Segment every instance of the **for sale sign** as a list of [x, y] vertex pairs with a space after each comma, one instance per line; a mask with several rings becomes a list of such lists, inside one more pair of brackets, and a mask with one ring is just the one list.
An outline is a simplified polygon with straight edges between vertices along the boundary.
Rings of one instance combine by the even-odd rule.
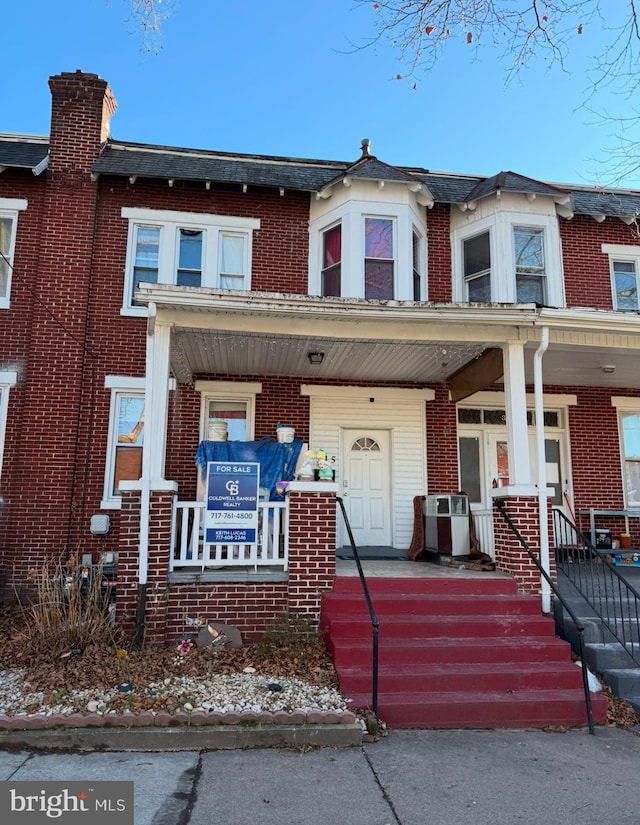
[[252, 544], [257, 541], [258, 521], [259, 482], [260, 466], [258, 462], [210, 462], [207, 467], [207, 497], [205, 517], [205, 542], [215, 544]]

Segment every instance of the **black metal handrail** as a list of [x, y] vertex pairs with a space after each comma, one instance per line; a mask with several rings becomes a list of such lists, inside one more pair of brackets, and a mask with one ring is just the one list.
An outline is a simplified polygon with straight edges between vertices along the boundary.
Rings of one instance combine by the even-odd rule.
[[507, 513], [504, 499], [495, 499], [494, 504], [497, 508], [527, 554], [560, 602], [571, 618], [575, 625], [578, 637], [578, 643], [582, 674], [582, 678], [589, 733], [595, 735], [590, 691], [589, 686], [588, 671], [585, 659], [584, 636], [584, 627], [581, 623], [548, 574], [534, 555], [517, 528]]
[[344, 520], [363, 590], [370, 618], [372, 629], [372, 710], [377, 718], [378, 700], [378, 653], [379, 621], [375, 612], [358, 552], [344, 504], [343, 499], [337, 495], [337, 500], [339, 504]]
[[554, 510], [554, 530], [556, 538], [556, 563], [558, 567], [588, 604], [613, 638], [621, 644], [635, 664], [640, 666], [640, 594], [625, 578], [607, 557], [615, 551], [599, 552], [590, 539], [571, 522], [561, 510]]

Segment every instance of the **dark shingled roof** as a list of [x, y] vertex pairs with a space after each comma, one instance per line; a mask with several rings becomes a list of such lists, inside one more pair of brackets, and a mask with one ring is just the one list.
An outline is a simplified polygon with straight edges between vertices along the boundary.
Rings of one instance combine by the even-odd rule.
[[0, 166], [35, 170], [46, 161], [48, 154], [48, 144], [45, 139], [14, 137], [0, 134]]
[[345, 171], [347, 164], [310, 160], [301, 160], [275, 157], [173, 149], [111, 142], [107, 146], [91, 168], [93, 173], [154, 178], [221, 182], [285, 188], [314, 192]]
[[[421, 168], [394, 167], [369, 154], [351, 162], [240, 154], [120, 142], [110, 140], [92, 167], [93, 173], [119, 176], [242, 184], [315, 192], [347, 175], [363, 179], [407, 182], [415, 179], [424, 184], [433, 196], [436, 203], [461, 204], [491, 195], [499, 189], [519, 193], [553, 197], [571, 196], [571, 208], [576, 214], [603, 215], [628, 219], [640, 215], [640, 192], [629, 190], [608, 190], [567, 185], [556, 185], [531, 179], [513, 172], [502, 172], [490, 178], [435, 172]], [[0, 134], [0, 166], [30, 169], [39, 172], [45, 168], [48, 154], [47, 138]]]

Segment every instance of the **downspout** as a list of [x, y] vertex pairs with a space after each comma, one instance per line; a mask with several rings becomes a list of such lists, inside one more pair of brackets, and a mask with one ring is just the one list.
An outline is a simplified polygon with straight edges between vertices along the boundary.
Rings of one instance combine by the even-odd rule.
[[[549, 329], [544, 325], [541, 329], [541, 339], [540, 344], [534, 355], [535, 426], [538, 470], [537, 475], [540, 534], [540, 564], [545, 572], [550, 576], [549, 534], [548, 527], [548, 500], [546, 494], [547, 482], [544, 425], [543, 385], [542, 374], [542, 360], [549, 344]], [[545, 577], [541, 575], [541, 590], [542, 612], [547, 614], [551, 612], [551, 591], [550, 586]]]

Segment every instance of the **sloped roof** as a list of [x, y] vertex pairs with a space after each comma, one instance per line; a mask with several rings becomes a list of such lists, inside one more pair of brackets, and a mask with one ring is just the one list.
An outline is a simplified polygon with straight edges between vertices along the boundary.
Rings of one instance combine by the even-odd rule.
[[40, 138], [33, 136], [19, 136], [0, 134], [0, 167], [24, 168], [31, 170], [34, 174], [38, 174], [46, 167], [48, 156], [48, 142], [46, 138]]
[[186, 150], [110, 141], [92, 167], [92, 173], [153, 178], [232, 183], [279, 187], [307, 191], [316, 191], [345, 170], [346, 164], [315, 160], [302, 160], [279, 157], [225, 153], [210, 151]]
[[[610, 216], [628, 220], [640, 215], [640, 191], [555, 184], [534, 180], [513, 172], [504, 172], [488, 177], [437, 172], [422, 168], [392, 166], [367, 153], [353, 162], [230, 153], [131, 143], [108, 140], [92, 167], [93, 174], [253, 185], [309, 192], [317, 192], [347, 176], [361, 179], [406, 182], [416, 181], [425, 185], [436, 203], [463, 204], [494, 194], [499, 190], [558, 198], [570, 196], [573, 213], [597, 216]], [[44, 137], [0, 134], [0, 167], [25, 168], [37, 175], [46, 168], [48, 157], [48, 140]]]

